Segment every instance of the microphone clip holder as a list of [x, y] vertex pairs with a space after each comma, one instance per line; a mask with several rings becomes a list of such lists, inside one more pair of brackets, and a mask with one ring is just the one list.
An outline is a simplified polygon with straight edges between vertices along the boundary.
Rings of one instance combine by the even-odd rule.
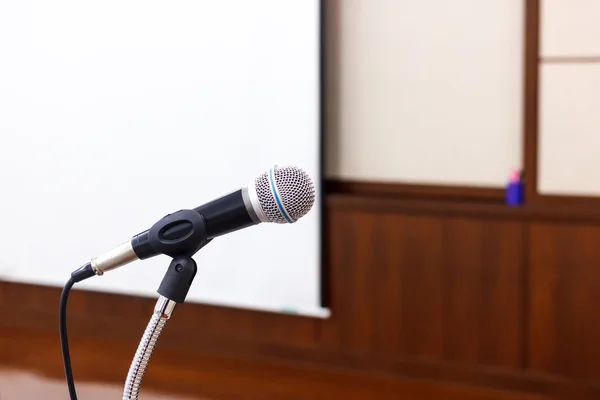
[[181, 256], [186, 256], [191, 257], [213, 239], [208, 239], [207, 224], [205, 217], [201, 214], [194, 210], [184, 209], [167, 215], [158, 221], [148, 230], [136, 235], [132, 239], [132, 243], [135, 249], [136, 255], [141, 259], [146, 259], [162, 253], [173, 258]]
[[176, 304], [184, 302], [197, 272], [197, 265], [192, 256], [213, 239], [206, 239], [206, 223], [204, 218], [196, 212], [191, 210], [181, 210], [176, 213], [168, 215], [156, 223], [148, 232], [148, 239], [153, 248], [161, 253], [172, 257], [171, 261], [157, 291], [160, 296], [156, 303], [153, 314], [145, 330], [130, 367], [125, 383], [122, 398], [129, 400], [137, 400], [141, 386], [142, 380], [148, 365], [150, 358], [165, 325], [170, 318]]

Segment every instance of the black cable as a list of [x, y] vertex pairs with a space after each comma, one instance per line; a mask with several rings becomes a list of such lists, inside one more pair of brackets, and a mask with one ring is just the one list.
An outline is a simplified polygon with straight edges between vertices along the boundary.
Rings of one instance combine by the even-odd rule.
[[67, 301], [69, 293], [75, 282], [75, 281], [71, 276], [65, 285], [61, 294], [59, 308], [59, 328], [65, 374], [70, 397], [71, 400], [77, 400], [76, 392], [72, 370], [69, 349], [67, 333], [66, 315]]
[[90, 263], [87, 264], [73, 272], [65, 285], [61, 294], [59, 305], [59, 331], [62, 351], [62, 355], [66, 379], [70, 397], [71, 400], [77, 400], [76, 392], [72, 369], [68, 342], [67, 331], [66, 313], [68, 297], [72, 288], [75, 283], [91, 277], [95, 275]]

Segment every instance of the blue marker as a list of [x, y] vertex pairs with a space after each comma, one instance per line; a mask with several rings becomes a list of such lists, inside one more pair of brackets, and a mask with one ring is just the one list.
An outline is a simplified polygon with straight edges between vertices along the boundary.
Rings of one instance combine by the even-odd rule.
[[512, 206], [521, 206], [524, 202], [524, 184], [519, 171], [517, 170], [513, 170], [510, 176], [509, 181], [506, 187], [505, 194], [505, 201], [507, 205]]

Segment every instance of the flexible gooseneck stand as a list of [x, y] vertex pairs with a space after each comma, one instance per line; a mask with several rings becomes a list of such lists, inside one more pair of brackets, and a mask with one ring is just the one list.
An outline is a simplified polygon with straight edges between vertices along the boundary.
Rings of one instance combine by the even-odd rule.
[[183, 303], [192, 283], [197, 271], [197, 264], [191, 257], [177, 257], [172, 260], [158, 290], [160, 296], [155, 306], [153, 315], [148, 324], [138, 347], [128, 373], [123, 392], [122, 400], [127, 400], [138, 399], [139, 392], [141, 388], [142, 380], [152, 354], [161, 333], [166, 323], [171, 316], [174, 308], [177, 303]]
[[197, 271], [197, 263], [190, 257], [211, 241], [206, 239], [206, 222], [198, 213], [187, 210], [183, 210], [165, 217], [150, 229], [150, 241], [154, 247], [160, 249], [162, 253], [172, 257], [170, 264], [157, 291], [160, 296], [155, 306], [153, 314], [146, 328], [129, 369], [124, 387], [122, 400], [137, 400], [140, 392], [143, 377], [148, 366], [150, 358], [165, 325], [170, 318], [176, 304], [184, 302]]

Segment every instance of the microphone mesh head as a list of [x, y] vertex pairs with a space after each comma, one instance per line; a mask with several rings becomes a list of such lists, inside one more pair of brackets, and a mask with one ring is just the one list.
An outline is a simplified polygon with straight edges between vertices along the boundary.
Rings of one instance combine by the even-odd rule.
[[311, 179], [307, 173], [300, 168], [291, 166], [275, 166], [275, 167], [257, 177], [255, 181], [255, 186], [261, 208], [269, 221], [276, 223], [293, 223], [308, 213], [314, 204], [315, 198], [315, 188]]

